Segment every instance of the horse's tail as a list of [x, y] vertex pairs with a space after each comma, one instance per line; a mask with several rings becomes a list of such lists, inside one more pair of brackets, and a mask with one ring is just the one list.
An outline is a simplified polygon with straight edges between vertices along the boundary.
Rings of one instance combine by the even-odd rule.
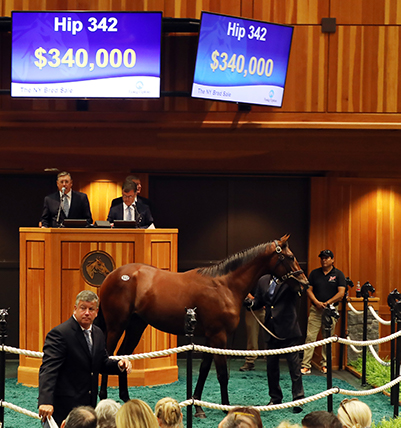
[[94, 324], [100, 328], [106, 336], [107, 330], [107, 328], [105, 319], [102, 310], [101, 305], [100, 303], [98, 314], [94, 321]]

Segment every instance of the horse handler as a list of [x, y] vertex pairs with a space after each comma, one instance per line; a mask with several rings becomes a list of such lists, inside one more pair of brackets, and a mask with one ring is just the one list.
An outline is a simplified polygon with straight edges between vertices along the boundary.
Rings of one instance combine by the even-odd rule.
[[[264, 306], [266, 311], [264, 324], [269, 331], [265, 331], [266, 340], [268, 349], [278, 349], [290, 347], [298, 345], [301, 337], [301, 332], [298, 321], [297, 308], [300, 298], [299, 290], [293, 289], [290, 284], [286, 283], [277, 284], [275, 278], [268, 274], [261, 277], [258, 282], [254, 299], [245, 299], [245, 306], [256, 310]], [[281, 403], [283, 398], [282, 390], [279, 383], [280, 375], [279, 363], [280, 355], [269, 355], [267, 358], [267, 374], [270, 399], [269, 405]], [[304, 390], [303, 388], [299, 352], [285, 353], [290, 373], [292, 384], [292, 395], [294, 401], [304, 398]], [[301, 406], [297, 406], [292, 408], [294, 413], [299, 413], [303, 410]]]
[[47, 334], [43, 349], [44, 354], [39, 373], [39, 415], [44, 420], [51, 415], [59, 426], [73, 408], [84, 405], [95, 407], [97, 402], [99, 373], [117, 374], [125, 370], [130, 373], [132, 365], [127, 359], [117, 360], [110, 359], [105, 347], [105, 338], [101, 329], [93, 324], [99, 310], [99, 297], [90, 290], [84, 290], [79, 293], [76, 298], [73, 315], [65, 322], [54, 328]]

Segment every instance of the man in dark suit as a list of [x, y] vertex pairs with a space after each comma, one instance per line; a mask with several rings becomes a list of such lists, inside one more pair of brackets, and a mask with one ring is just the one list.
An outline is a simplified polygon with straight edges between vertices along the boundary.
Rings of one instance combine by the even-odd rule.
[[135, 182], [130, 181], [125, 181], [122, 188], [122, 199], [120, 203], [114, 206], [111, 206], [107, 220], [112, 224], [116, 220], [136, 220], [138, 228], [146, 228], [153, 224], [153, 218], [148, 205], [144, 204], [139, 200], [137, 198], [137, 186]]
[[[136, 194], [137, 200], [148, 206], [151, 208], [150, 200], [140, 195], [141, 189], [142, 189], [141, 182], [140, 178], [134, 175], [130, 175], [125, 178], [123, 185], [124, 188], [124, 182], [134, 182], [136, 185]], [[122, 197], [119, 197], [112, 200], [111, 207], [113, 207], [123, 202]]]
[[97, 402], [98, 384], [99, 373], [117, 374], [124, 370], [131, 371], [131, 363], [125, 359], [118, 360], [110, 359], [105, 348], [105, 338], [101, 329], [92, 324], [98, 313], [99, 303], [98, 296], [90, 290], [84, 290], [78, 294], [74, 308], [73, 316], [65, 322], [54, 328], [47, 334], [43, 349], [44, 354], [39, 373], [39, 415], [43, 419], [52, 416], [59, 426], [73, 408], [81, 405], [95, 407]]
[[[246, 304], [256, 310], [265, 306], [265, 326], [272, 334], [266, 332], [266, 340], [268, 349], [278, 349], [290, 347], [297, 345], [301, 336], [301, 332], [298, 321], [297, 309], [300, 298], [299, 294], [286, 283], [277, 284], [276, 280], [270, 275], [264, 275], [258, 281], [254, 300]], [[281, 404], [283, 396], [279, 383], [280, 376], [279, 363], [280, 355], [269, 355], [267, 358], [267, 372], [269, 392], [271, 399], [269, 404]], [[294, 352], [285, 354], [291, 377], [292, 383], [292, 392], [293, 400], [304, 399], [304, 391], [303, 387], [299, 354], [298, 352]], [[292, 408], [294, 413], [298, 413], [302, 411], [302, 407], [297, 406]]]
[[93, 223], [88, 197], [86, 194], [72, 190], [72, 186], [73, 182], [71, 176], [68, 172], [60, 172], [57, 177], [57, 185], [58, 191], [45, 197], [42, 215], [40, 222], [42, 227], [60, 227], [65, 219], [86, 219], [89, 225]]

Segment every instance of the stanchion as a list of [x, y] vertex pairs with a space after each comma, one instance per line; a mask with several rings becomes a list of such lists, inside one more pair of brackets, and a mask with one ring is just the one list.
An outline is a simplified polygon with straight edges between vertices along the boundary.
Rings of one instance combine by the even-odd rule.
[[[193, 336], [197, 321], [195, 312], [196, 308], [192, 309], [186, 309], [185, 328], [185, 335], [188, 339], [188, 344], [193, 344]], [[192, 399], [192, 383], [193, 361], [193, 350], [189, 350], [187, 353], [187, 399]], [[186, 410], [187, 414], [187, 428], [192, 428], [192, 416], [193, 404], [187, 406]]]
[[[391, 334], [394, 334], [396, 330], [396, 321], [395, 306], [397, 302], [401, 301], [401, 296], [397, 289], [395, 289], [389, 293], [387, 300], [388, 306], [390, 307], [391, 321]], [[396, 367], [395, 340], [390, 341], [390, 381], [393, 381], [396, 377]], [[391, 405], [394, 405], [397, 398], [395, 395], [396, 385], [391, 388]]]
[[[7, 337], [7, 323], [8, 309], [0, 309], [0, 347], [1, 345], [0, 352], [0, 398], [1, 402], [5, 401], [5, 352], [4, 350], [5, 340]], [[4, 426], [4, 407], [0, 405], [0, 428]]]
[[[400, 371], [401, 357], [401, 341], [400, 337], [397, 337], [396, 342], [396, 356], [395, 367], [397, 375]], [[398, 382], [395, 387], [394, 394], [394, 418], [399, 415], [399, 396], [400, 386]], [[394, 309], [397, 322], [397, 331], [401, 331], [401, 303], [399, 300], [395, 305]]]
[[[346, 312], [347, 305], [348, 291], [348, 287], [353, 287], [354, 285], [352, 280], [348, 277], [347, 276], [345, 280], [346, 282], [346, 286], [344, 295], [342, 301], [341, 321], [340, 330], [340, 337], [342, 338], [346, 338], [346, 331], [345, 327], [346, 323], [346, 318], [347, 310]], [[343, 366], [344, 354], [344, 344], [340, 343], [339, 348], [339, 370], [342, 370]]]
[[[364, 305], [363, 310], [363, 342], [367, 341], [367, 333], [368, 311], [368, 306], [369, 292], [374, 293], [375, 291], [372, 285], [367, 281], [361, 288], [361, 294], [363, 298]], [[366, 372], [367, 352], [367, 348], [365, 345], [362, 350], [362, 386], [367, 386], [366, 379]]]
[[[324, 338], [327, 338], [331, 336], [331, 328], [333, 324], [333, 318], [339, 319], [340, 315], [336, 309], [333, 305], [329, 305], [323, 310], [322, 317], [322, 323], [324, 327]], [[330, 341], [326, 346], [327, 364], [327, 388], [328, 390], [332, 388], [332, 345]], [[333, 409], [333, 398], [331, 393], [327, 398], [327, 411], [332, 413]]]

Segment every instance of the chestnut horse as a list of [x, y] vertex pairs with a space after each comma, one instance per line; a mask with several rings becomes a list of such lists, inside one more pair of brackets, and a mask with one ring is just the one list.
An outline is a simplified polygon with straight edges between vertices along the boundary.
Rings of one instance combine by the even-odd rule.
[[[157, 329], [171, 334], [180, 335], [184, 334], [186, 308], [196, 308], [197, 320], [195, 334], [206, 337], [206, 347], [226, 348], [228, 335], [237, 328], [244, 299], [253, 288], [260, 277], [269, 272], [278, 278], [279, 285], [285, 281], [300, 293], [308, 281], [287, 243], [289, 235], [285, 235], [279, 240], [258, 245], [233, 255], [209, 267], [195, 269], [182, 273], [169, 272], [147, 265], [135, 263], [125, 265], [111, 272], [104, 281], [100, 289], [101, 311], [105, 321], [108, 353], [113, 353], [124, 330], [126, 335], [118, 351], [119, 356], [131, 354], [137, 345], [145, 328], [150, 325]], [[213, 358], [221, 391], [222, 404], [229, 405], [226, 356], [204, 353], [193, 398], [200, 401], [202, 392]], [[129, 398], [125, 371], [120, 377], [120, 398], [126, 402]], [[100, 397], [104, 399], [107, 395], [107, 377], [103, 376]], [[203, 410], [196, 405], [196, 416], [205, 417]], [[98, 324], [102, 327], [102, 323], [99, 318]]]

